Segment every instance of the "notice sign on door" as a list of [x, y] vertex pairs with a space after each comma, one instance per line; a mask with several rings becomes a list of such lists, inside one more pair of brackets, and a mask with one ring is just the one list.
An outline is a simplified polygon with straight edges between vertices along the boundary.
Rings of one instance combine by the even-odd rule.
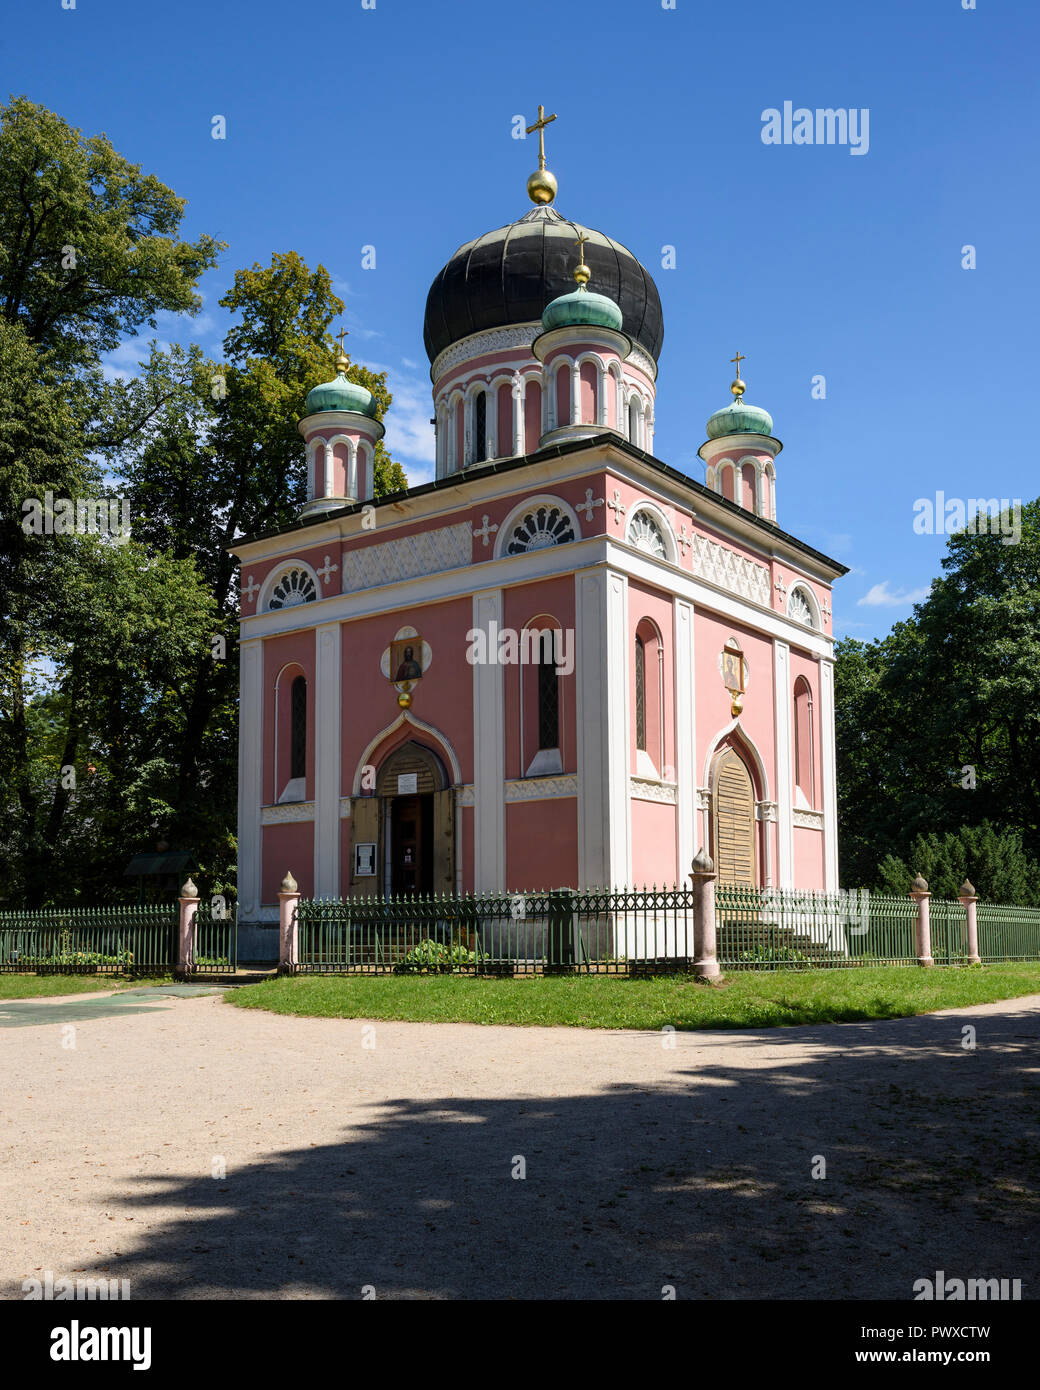
[[374, 876], [376, 872], [376, 843], [356, 843], [355, 848], [355, 866], [354, 877]]
[[417, 793], [417, 784], [418, 774], [414, 771], [413, 773], [399, 774], [397, 780], [397, 793], [401, 795]]

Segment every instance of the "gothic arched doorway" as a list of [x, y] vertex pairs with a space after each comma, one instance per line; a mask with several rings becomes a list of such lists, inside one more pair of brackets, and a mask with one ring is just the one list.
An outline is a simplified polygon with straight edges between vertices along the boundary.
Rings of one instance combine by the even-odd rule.
[[713, 847], [712, 851], [719, 882], [756, 886], [758, 882], [754, 785], [748, 767], [738, 752], [731, 747], [721, 751], [714, 763], [711, 786]]
[[352, 845], [351, 894], [359, 895], [452, 893], [455, 883], [454, 791], [436, 752], [413, 740], [398, 746], [379, 764], [372, 793], [353, 798], [351, 810]]

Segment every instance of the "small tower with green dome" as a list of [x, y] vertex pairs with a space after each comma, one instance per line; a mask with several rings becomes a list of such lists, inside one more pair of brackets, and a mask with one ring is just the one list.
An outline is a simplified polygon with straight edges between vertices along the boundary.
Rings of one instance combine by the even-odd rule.
[[547, 427], [538, 446], [607, 432], [622, 433], [606, 422], [618, 417], [618, 402], [624, 399], [622, 364], [629, 358], [633, 345], [631, 338], [623, 330], [623, 312], [613, 299], [588, 288], [592, 273], [584, 258], [584, 247], [589, 238], [584, 231], [578, 231], [579, 261], [572, 274], [577, 288], [550, 300], [541, 314], [542, 333], [533, 341], [532, 352], [543, 364], [548, 385]]
[[374, 494], [374, 448], [384, 433], [384, 427], [376, 418], [376, 400], [368, 389], [346, 377], [351, 362], [342, 345], [347, 330], [340, 330], [340, 351], [334, 361], [335, 378], [310, 389], [298, 428], [306, 441], [308, 488], [306, 501], [300, 512], [301, 518], [320, 514], [372, 498]]
[[698, 451], [706, 466], [706, 486], [765, 520], [776, 521], [775, 480], [775, 459], [783, 446], [773, 435], [773, 419], [767, 411], [745, 400], [746, 383], [740, 377], [740, 364], [744, 357], [738, 352], [732, 360], [737, 366], [737, 376], [731, 384], [732, 402], [710, 416], [706, 428], [708, 438]]

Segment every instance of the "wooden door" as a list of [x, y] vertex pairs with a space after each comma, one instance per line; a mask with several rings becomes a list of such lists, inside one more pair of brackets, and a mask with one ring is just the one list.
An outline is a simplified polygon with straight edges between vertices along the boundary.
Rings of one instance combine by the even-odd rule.
[[753, 784], [747, 768], [740, 755], [731, 749], [725, 752], [717, 764], [713, 794], [714, 816], [714, 857], [719, 882], [757, 885]]
[[455, 890], [455, 793], [453, 787], [433, 793], [433, 847], [432, 890], [438, 894], [453, 894]]
[[[350, 897], [367, 897], [382, 896], [384, 872], [382, 858], [383, 850], [380, 829], [382, 803], [378, 797], [354, 797], [351, 802]], [[363, 868], [375, 867], [375, 874], [358, 875], [356, 871], [358, 867], [356, 845], [375, 845], [374, 864], [370, 864], [371, 852], [367, 850], [363, 851], [364, 863]]]

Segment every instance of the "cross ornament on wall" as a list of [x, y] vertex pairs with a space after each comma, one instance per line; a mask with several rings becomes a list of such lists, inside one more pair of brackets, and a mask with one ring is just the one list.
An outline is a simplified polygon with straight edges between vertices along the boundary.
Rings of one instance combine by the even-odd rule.
[[339, 568], [338, 564], [331, 563], [330, 556], [325, 555], [323, 567], [319, 568], [316, 572], [327, 586], [330, 582], [332, 573]]
[[472, 534], [473, 538], [482, 537], [484, 548], [488, 547], [489, 543], [489, 539], [492, 534], [498, 531], [499, 527], [497, 524], [489, 525], [489, 516], [484, 514], [482, 520], [482, 528], [472, 528]]
[[786, 599], [787, 587], [784, 582], [782, 575], [778, 575], [774, 588], [777, 592], [782, 603]]
[[832, 611], [829, 602], [829, 596], [825, 596], [823, 601], [821, 610], [824, 616], [828, 621], [830, 620]]
[[577, 505], [576, 510], [580, 512], [584, 510], [586, 522], [592, 521], [594, 508], [604, 505], [605, 499], [601, 498], [593, 500], [593, 490], [587, 487], [586, 491], [585, 500]]
[[255, 596], [259, 591], [261, 586], [254, 581], [251, 573], [248, 578], [248, 584], [242, 587], [241, 592], [251, 604], [254, 600]]
[[616, 524], [621, 524], [622, 519], [626, 513], [626, 506], [621, 502], [619, 490], [615, 488], [613, 498], [606, 504], [610, 509], [614, 511]]
[[683, 555], [685, 555], [685, 550], [693, 544], [687, 532], [685, 524], [683, 524], [680, 533], [677, 538], [677, 543], [680, 547]]

